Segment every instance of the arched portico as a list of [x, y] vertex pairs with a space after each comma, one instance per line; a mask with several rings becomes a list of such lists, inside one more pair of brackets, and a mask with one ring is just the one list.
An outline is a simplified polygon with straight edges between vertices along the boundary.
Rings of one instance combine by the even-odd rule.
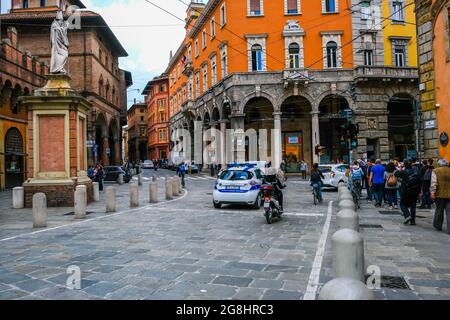
[[108, 128], [107, 123], [106, 117], [104, 113], [99, 113], [96, 120], [94, 125], [95, 127], [95, 136], [94, 155], [95, 163], [102, 162], [103, 165], [108, 165], [109, 160], [107, 154], [108, 143], [107, 128]]

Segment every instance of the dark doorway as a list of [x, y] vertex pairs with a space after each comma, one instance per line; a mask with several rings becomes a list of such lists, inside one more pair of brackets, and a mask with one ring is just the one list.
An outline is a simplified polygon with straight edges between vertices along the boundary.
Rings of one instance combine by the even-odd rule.
[[24, 176], [25, 172], [24, 167], [24, 153], [23, 140], [22, 136], [20, 132], [17, 128], [10, 128], [5, 137], [5, 165], [6, 173], [5, 177], [6, 179], [5, 183], [7, 189], [13, 188], [19, 186], [21, 186], [24, 180]]

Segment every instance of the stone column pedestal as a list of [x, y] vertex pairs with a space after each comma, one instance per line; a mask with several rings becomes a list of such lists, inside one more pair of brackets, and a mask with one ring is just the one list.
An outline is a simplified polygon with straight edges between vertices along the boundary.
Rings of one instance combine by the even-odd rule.
[[91, 180], [87, 176], [87, 148], [86, 144], [87, 132], [87, 117], [91, 104], [71, 88], [69, 82], [71, 77], [61, 74], [49, 74], [47, 84], [42, 88], [35, 91], [33, 95], [20, 98], [21, 103], [28, 108], [28, 140], [29, 152], [28, 163], [29, 175], [28, 179], [23, 185], [25, 192], [25, 207], [31, 207], [33, 195], [39, 192], [45, 193], [48, 207], [74, 207], [74, 195], [77, 185], [84, 185], [87, 189], [87, 198], [89, 202], [93, 200], [93, 188]]

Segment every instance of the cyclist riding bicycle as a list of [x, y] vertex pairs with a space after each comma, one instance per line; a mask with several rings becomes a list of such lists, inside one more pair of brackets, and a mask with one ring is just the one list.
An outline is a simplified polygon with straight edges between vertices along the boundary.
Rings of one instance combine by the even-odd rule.
[[319, 164], [318, 163], [314, 163], [311, 172], [311, 177], [310, 182], [311, 180], [311, 185], [314, 189], [318, 196], [320, 202], [321, 200], [322, 202], [322, 189], [321, 191], [323, 184], [322, 179], [326, 179], [325, 178], [323, 174], [319, 168]]

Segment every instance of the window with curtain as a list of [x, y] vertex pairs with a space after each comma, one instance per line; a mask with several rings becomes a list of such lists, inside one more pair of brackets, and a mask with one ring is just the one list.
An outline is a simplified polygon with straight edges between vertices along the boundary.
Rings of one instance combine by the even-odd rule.
[[291, 43], [289, 46], [288, 51], [289, 49], [289, 65], [291, 69], [296, 69], [300, 68], [300, 46], [296, 43]]
[[329, 41], [331, 42], [328, 42], [326, 47], [327, 61], [327, 68], [337, 68], [337, 53], [338, 47], [336, 42], [333, 41]]
[[261, 71], [263, 70], [262, 61], [262, 46], [258, 44], [254, 44], [256, 45], [253, 45], [251, 51], [252, 67], [252, 71]]
[[250, 8], [250, 15], [257, 16], [262, 15], [261, 1], [259, 0], [249, 0]]
[[395, 45], [394, 50], [394, 62], [396, 67], [403, 67], [407, 64], [406, 63], [405, 46], [401, 45]]
[[370, 18], [371, 14], [371, 6], [370, 1], [366, 0], [367, 1], [362, 1], [360, 5], [361, 7], [361, 19], [366, 20]]
[[336, 7], [336, 0], [325, 0], [325, 12], [330, 13], [337, 12]]
[[364, 53], [364, 64], [367, 66], [372, 66], [373, 64], [373, 50], [365, 50]]
[[287, 8], [286, 13], [291, 14], [298, 14], [299, 12], [298, 8], [299, 6], [299, 0], [287, 0]]

